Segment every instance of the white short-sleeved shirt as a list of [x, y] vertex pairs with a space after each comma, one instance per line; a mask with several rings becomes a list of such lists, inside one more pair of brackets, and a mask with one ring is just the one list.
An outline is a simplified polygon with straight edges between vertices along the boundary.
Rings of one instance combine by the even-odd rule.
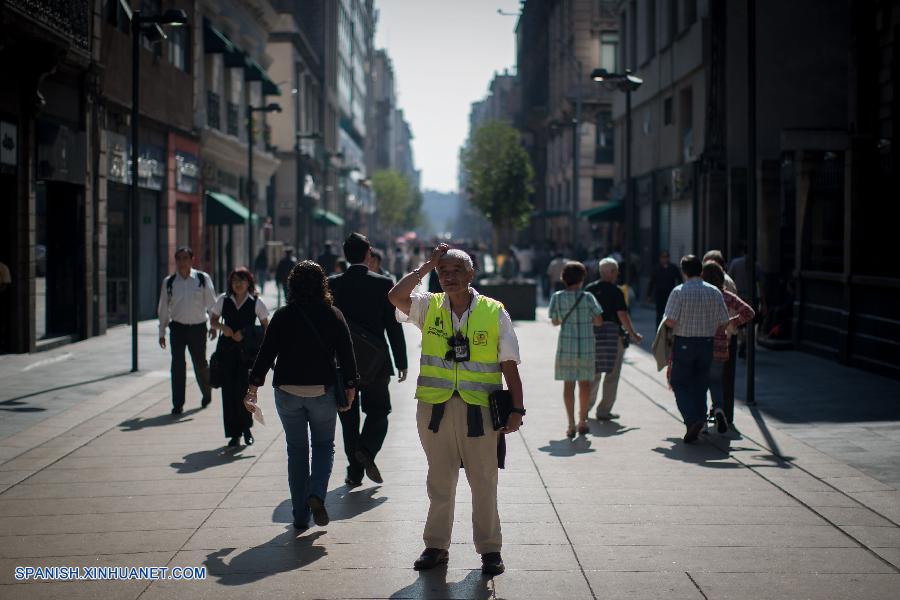
[[209, 275], [192, 268], [188, 277], [183, 279], [177, 272], [172, 281], [172, 294], [169, 298], [167, 282], [169, 277], [164, 279], [161, 286], [158, 306], [159, 324], [159, 336], [164, 337], [166, 329], [170, 321], [186, 325], [193, 325], [205, 323], [207, 318], [207, 311], [214, 305], [216, 297], [212, 281]]
[[[217, 316], [221, 316], [224, 308], [224, 303], [228, 297], [238, 310], [246, 303], [251, 296], [247, 294], [242, 302], [238, 305], [233, 298], [227, 294], [223, 293], [218, 296], [213, 306], [210, 310], [210, 313]], [[260, 322], [269, 319], [269, 313], [265, 304], [261, 298], [257, 296], [255, 308], [256, 315]]]
[[[513, 361], [517, 364], [521, 363], [518, 341], [510, 316], [504, 308], [499, 315], [499, 341], [498, 358], [499, 362]], [[422, 331], [431, 299], [434, 294], [429, 292], [417, 292], [410, 295], [412, 301], [409, 316], [398, 309], [396, 313], [397, 320], [402, 323], [407, 322], [414, 325]], [[443, 307], [450, 312], [454, 331], [463, 330], [469, 315], [469, 309], [459, 318], [450, 308], [449, 297], [445, 296]], [[478, 292], [472, 287], [473, 298], [472, 307], [477, 302]]]

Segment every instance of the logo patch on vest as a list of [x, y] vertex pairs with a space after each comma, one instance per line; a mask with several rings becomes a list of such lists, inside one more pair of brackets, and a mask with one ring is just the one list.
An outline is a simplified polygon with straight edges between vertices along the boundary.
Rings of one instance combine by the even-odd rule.
[[445, 336], [444, 329], [444, 323], [441, 315], [437, 315], [433, 320], [433, 324], [428, 327], [426, 333], [429, 335]]
[[482, 346], [486, 346], [488, 339], [488, 335], [487, 331], [482, 330], [474, 331], [473, 341], [473, 345]]

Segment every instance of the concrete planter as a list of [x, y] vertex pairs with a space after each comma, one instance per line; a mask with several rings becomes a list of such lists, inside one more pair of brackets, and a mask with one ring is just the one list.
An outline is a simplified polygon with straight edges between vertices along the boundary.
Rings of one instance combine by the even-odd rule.
[[508, 280], [500, 278], [482, 279], [476, 286], [479, 293], [490, 297], [502, 302], [513, 320], [535, 320], [536, 316], [537, 296], [537, 285], [534, 279], [522, 279]]

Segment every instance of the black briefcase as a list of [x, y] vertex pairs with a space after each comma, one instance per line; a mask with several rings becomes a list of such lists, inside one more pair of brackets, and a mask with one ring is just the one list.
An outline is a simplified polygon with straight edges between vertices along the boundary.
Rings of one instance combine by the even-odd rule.
[[511, 393], [507, 390], [499, 390], [492, 392], [489, 396], [489, 408], [493, 430], [498, 430], [505, 426], [512, 411], [513, 405]]

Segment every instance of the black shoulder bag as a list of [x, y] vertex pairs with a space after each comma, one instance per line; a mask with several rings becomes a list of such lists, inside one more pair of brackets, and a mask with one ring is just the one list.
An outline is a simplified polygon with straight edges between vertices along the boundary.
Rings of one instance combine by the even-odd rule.
[[[343, 373], [335, 352], [332, 358], [334, 364], [335, 374], [335, 382], [333, 388], [336, 402], [339, 407], [345, 407], [349, 404], [346, 397]], [[310, 328], [317, 341], [324, 351], [328, 352], [328, 348], [324, 343], [317, 329], [310, 318], [306, 315], [304, 310], [299, 305], [295, 305], [297, 309]]]

